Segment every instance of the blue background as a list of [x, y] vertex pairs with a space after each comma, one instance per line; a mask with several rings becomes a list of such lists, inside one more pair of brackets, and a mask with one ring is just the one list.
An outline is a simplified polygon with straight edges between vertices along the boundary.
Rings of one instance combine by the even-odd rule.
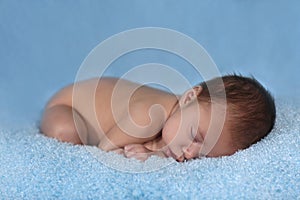
[[[62, 1], [42, 1], [34, 0], [30, 1], [0, 0], [0, 125], [21, 125], [37, 121], [40, 117], [43, 107], [49, 98], [60, 88], [74, 81], [76, 73], [83, 60], [94, 47], [110, 36], [129, 29], [149, 26], [169, 28], [179, 31], [193, 38], [204, 47], [214, 60], [222, 74], [240, 72], [245, 75], [253, 75], [261, 82], [278, 98], [300, 98], [300, 83], [298, 79], [300, 68], [300, 2], [295, 0], [283, 1], [264, 0], [258, 1], [243, 0], [209, 1], [147, 1], [143, 0], [129, 1], [74, 1], [70, 0]], [[176, 66], [184, 71], [188, 68], [187, 64], [181, 60], [165, 53], [150, 51], [132, 53], [121, 58], [112, 65], [117, 66], [133, 66], [149, 62], [156, 62]], [[113, 67], [109, 74], [118, 76], [118, 69]], [[186, 72], [192, 77], [192, 72]]]

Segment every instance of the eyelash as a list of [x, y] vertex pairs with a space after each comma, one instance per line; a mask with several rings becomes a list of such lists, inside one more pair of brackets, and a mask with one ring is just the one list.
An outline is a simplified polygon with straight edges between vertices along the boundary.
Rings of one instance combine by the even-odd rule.
[[197, 142], [196, 134], [195, 136], [193, 133], [193, 127], [191, 127], [191, 138], [194, 139], [192, 140]]
[[192, 137], [193, 141], [198, 142], [202, 142], [200, 141], [199, 140], [197, 137], [198, 132], [196, 135], [193, 135], [193, 127], [191, 127], [191, 139]]

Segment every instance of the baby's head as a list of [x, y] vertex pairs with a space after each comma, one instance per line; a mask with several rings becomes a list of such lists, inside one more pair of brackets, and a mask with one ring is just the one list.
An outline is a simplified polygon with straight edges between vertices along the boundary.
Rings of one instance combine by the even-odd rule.
[[[193, 88], [182, 95], [179, 101], [180, 106], [172, 114], [165, 124], [162, 136], [166, 144], [169, 144], [169, 153], [179, 161], [193, 158], [201, 156], [200, 150], [205, 148], [208, 144], [203, 143], [206, 136], [210, 122], [212, 104], [221, 105], [225, 103], [223, 97], [225, 87], [226, 101], [226, 114], [224, 126], [219, 138], [212, 149], [203, 155], [215, 157], [226, 155], [230, 155], [240, 149], [244, 149], [264, 138], [272, 129], [274, 125], [276, 113], [274, 99], [266, 89], [257, 81], [253, 78], [249, 78], [236, 75], [228, 75], [222, 77], [222, 81], [218, 78], [203, 82]], [[195, 114], [196, 106], [198, 106], [200, 114], [199, 121]], [[181, 119], [180, 116], [188, 116]], [[175, 132], [177, 135], [175, 138]]]

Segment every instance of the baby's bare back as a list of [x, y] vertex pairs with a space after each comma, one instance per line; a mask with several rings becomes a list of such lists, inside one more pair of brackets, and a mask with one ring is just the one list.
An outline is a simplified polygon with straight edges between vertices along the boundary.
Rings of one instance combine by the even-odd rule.
[[88, 131], [88, 144], [93, 145], [98, 145], [103, 138], [109, 138], [111, 142], [118, 146], [123, 146], [132, 143], [143, 143], [153, 139], [159, 135], [163, 125], [173, 105], [176, 100], [176, 96], [171, 94], [154, 88], [124, 80], [106, 77], [100, 79], [97, 78], [79, 82], [68, 86], [59, 91], [49, 102], [47, 107], [61, 104], [70, 106], [78, 112], [85, 121]]

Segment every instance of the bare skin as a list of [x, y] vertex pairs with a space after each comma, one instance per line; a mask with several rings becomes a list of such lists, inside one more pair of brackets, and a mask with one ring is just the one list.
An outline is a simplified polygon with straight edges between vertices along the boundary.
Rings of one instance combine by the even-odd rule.
[[[178, 96], [161, 90], [127, 81], [114, 78], [101, 78], [100, 81], [97, 79], [91, 79], [77, 83], [76, 88], [76, 96], [73, 91], [74, 84], [68, 86], [62, 89], [54, 95], [46, 105], [40, 126], [41, 132], [50, 137], [54, 137], [62, 141], [77, 144], [92, 145], [96, 145], [101, 149], [107, 151], [114, 151], [124, 155], [129, 158], [133, 157], [140, 160], [145, 160], [152, 155], [157, 155], [163, 157], [171, 157], [181, 162], [185, 160], [197, 158], [203, 154], [200, 151], [204, 141], [208, 128], [210, 117], [210, 108], [206, 105], [197, 103], [196, 96], [201, 94], [202, 86], [197, 86], [189, 90], [182, 96]], [[218, 141], [212, 150], [204, 155], [214, 157], [233, 154], [236, 151], [231, 147], [229, 134], [225, 127]], [[199, 109], [200, 114], [200, 118], [195, 115], [195, 108]], [[91, 86], [97, 84], [95, 92]], [[184, 118], [180, 118], [182, 113], [184, 113]], [[116, 85], [117, 90], [114, 89]]]

